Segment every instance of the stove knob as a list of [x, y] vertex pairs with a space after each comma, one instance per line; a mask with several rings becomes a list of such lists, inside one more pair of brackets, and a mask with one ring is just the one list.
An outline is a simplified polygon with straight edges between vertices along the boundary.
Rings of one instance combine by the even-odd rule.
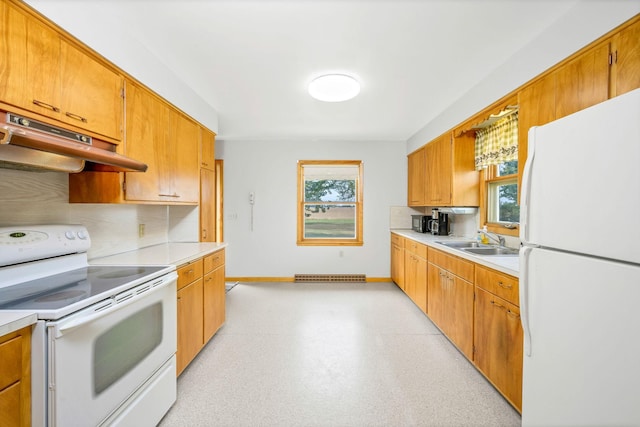
[[84, 231], [79, 231], [77, 234], [78, 238], [82, 240], [86, 240], [88, 236], [87, 235]]
[[69, 231], [65, 232], [65, 237], [69, 240], [75, 240], [75, 236], [73, 232], [72, 231]]

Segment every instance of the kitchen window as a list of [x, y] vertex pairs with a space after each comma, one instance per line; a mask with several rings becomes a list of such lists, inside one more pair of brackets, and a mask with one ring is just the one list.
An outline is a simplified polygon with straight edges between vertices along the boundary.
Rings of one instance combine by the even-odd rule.
[[518, 120], [517, 107], [509, 107], [492, 117], [476, 129], [475, 157], [476, 169], [481, 171], [481, 199], [480, 203], [481, 225], [486, 225], [488, 230], [499, 234], [517, 235], [517, 226], [519, 222], [518, 185]]
[[504, 226], [519, 222], [519, 206], [517, 202], [518, 182], [518, 160], [503, 163], [489, 168], [485, 170], [485, 180], [487, 187], [487, 201], [486, 205], [487, 217], [487, 222]]
[[363, 245], [363, 238], [362, 234], [363, 226], [363, 165], [361, 160], [334, 160], [330, 161], [308, 160], [300, 160], [298, 164], [298, 175], [297, 244], [304, 246], [337, 246], [346, 245], [359, 246]]

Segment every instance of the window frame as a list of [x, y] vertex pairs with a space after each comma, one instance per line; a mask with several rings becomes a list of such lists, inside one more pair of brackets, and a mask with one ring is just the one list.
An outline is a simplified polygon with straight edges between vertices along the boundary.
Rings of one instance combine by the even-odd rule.
[[[513, 223], [488, 222], [489, 214], [489, 188], [491, 184], [510, 181], [515, 181], [519, 188], [518, 176], [518, 172], [512, 174], [500, 176], [498, 172], [498, 165], [491, 165], [480, 172], [480, 187], [482, 190], [480, 194], [480, 225], [487, 225], [487, 230], [494, 233], [513, 236], [519, 236], [519, 222], [514, 229], [506, 226]], [[518, 162], [518, 169], [522, 166]]]
[[[363, 246], [363, 162], [360, 160], [299, 160], [297, 166], [297, 246]], [[356, 223], [355, 228], [356, 235], [354, 239], [336, 238], [327, 239], [325, 238], [305, 238], [304, 233], [305, 210], [304, 208], [305, 204], [319, 204], [318, 202], [305, 202], [304, 166], [357, 166], [358, 170], [356, 186], [356, 200], [353, 202], [324, 202], [320, 204], [355, 204], [356, 210], [355, 219]]]

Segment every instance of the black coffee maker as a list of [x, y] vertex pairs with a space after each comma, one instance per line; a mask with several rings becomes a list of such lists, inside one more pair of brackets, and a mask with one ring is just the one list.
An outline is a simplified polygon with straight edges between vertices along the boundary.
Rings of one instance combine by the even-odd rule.
[[450, 231], [450, 226], [448, 216], [448, 214], [439, 212], [438, 209], [432, 209], [432, 219], [430, 223], [430, 230], [431, 234], [436, 235], [448, 235]]

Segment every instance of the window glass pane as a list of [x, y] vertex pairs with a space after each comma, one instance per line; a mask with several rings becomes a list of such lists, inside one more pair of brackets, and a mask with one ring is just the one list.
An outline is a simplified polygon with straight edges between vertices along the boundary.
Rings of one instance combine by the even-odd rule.
[[513, 161], [505, 162], [501, 164], [498, 165], [498, 176], [503, 176], [507, 175], [516, 174], [518, 173], [518, 162], [519, 161], [515, 160]]
[[314, 166], [304, 165], [304, 178], [305, 202], [337, 201], [356, 202], [356, 185], [359, 170], [357, 166]]
[[517, 181], [510, 181], [494, 182], [489, 184], [488, 197], [488, 222], [519, 222], [519, 206], [517, 203]]
[[356, 238], [356, 206], [352, 204], [329, 205], [315, 204], [305, 204], [304, 209], [304, 238], [316, 238], [329, 239], [334, 238], [347, 239]]

